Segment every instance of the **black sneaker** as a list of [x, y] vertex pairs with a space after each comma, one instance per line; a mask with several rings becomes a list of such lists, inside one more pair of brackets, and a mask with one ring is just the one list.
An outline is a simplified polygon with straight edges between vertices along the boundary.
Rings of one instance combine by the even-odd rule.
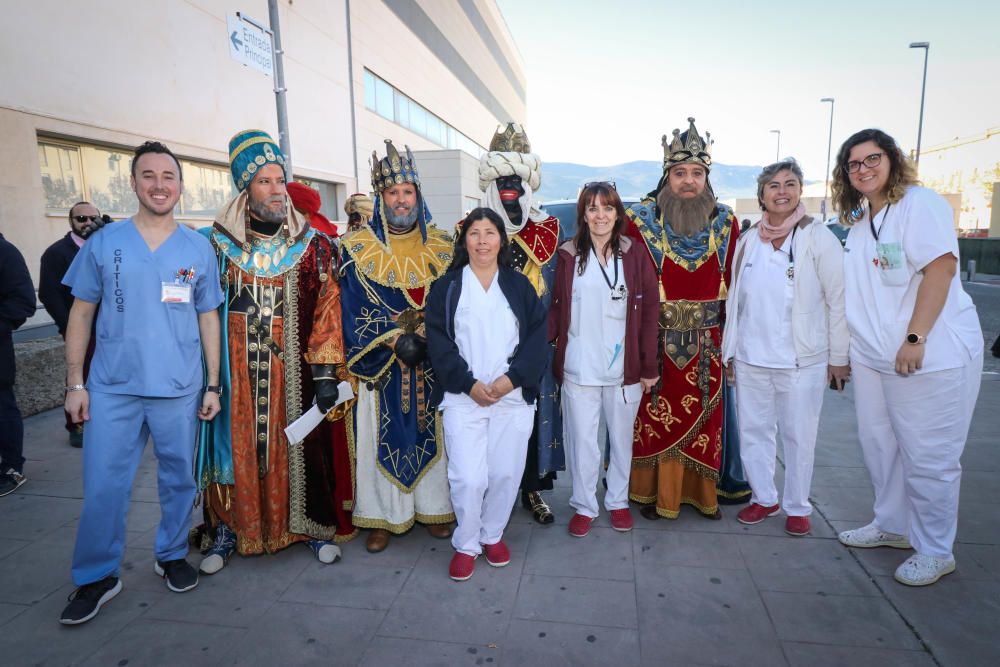
[[109, 576], [99, 581], [79, 587], [68, 597], [69, 603], [62, 612], [60, 619], [60, 624], [71, 625], [82, 624], [94, 618], [104, 604], [116, 596], [122, 589], [122, 583], [117, 577]]
[[157, 575], [165, 578], [167, 586], [171, 591], [179, 593], [188, 591], [198, 586], [198, 573], [184, 558], [167, 561], [156, 561], [154, 570]]
[[5, 473], [0, 473], [0, 497], [6, 496], [14, 491], [27, 481], [23, 474], [14, 470], [13, 468], [9, 468]]

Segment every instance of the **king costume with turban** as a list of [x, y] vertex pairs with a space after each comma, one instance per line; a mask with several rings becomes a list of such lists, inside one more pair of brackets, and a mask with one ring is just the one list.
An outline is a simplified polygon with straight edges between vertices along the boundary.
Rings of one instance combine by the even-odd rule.
[[[497, 131], [479, 164], [479, 184], [484, 193], [483, 206], [492, 209], [503, 221], [508, 235], [514, 267], [528, 278], [547, 310], [551, 301], [551, 289], [556, 267], [556, 251], [559, 241], [559, 220], [537, 209], [532, 198], [541, 185], [541, 164], [538, 156], [532, 153], [526, 132], [519, 124], [511, 122], [502, 130]], [[565, 469], [561, 417], [558, 388], [549, 366], [542, 377], [534, 426], [529, 442], [525, 471], [521, 480], [522, 504], [533, 512], [536, 522], [551, 523], [555, 517], [539, 492], [552, 489], [556, 471]], [[546, 356], [548, 366], [551, 362], [551, 349]]]
[[[342, 243], [340, 288], [342, 296], [343, 330], [348, 371], [359, 380], [357, 399], [348, 433], [356, 463], [356, 500], [353, 516], [354, 526], [373, 529], [368, 545], [370, 552], [384, 549], [390, 535], [407, 531], [416, 521], [428, 525], [437, 538], [451, 534], [444, 527], [455, 519], [450, 499], [442, 426], [428, 403], [436, 379], [426, 355], [423, 321], [426, 299], [435, 280], [446, 272], [452, 259], [453, 244], [449, 235], [430, 224], [431, 216], [422, 196], [414, 159], [408, 147], [404, 156], [386, 139], [386, 158], [372, 157], [373, 212], [368, 224], [349, 234]], [[408, 185], [416, 191], [415, 219], [403, 229], [390, 227], [384, 192], [396, 185]], [[405, 342], [411, 354], [401, 352]]]
[[[284, 193], [285, 163], [279, 148], [265, 132], [250, 130], [235, 135], [230, 142], [230, 166], [239, 194], [221, 210], [213, 226], [202, 230], [216, 248], [225, 300], [221, 307], [223, 411], [211, 422], [203, 424], [197, 474], [203, 491], [208, 521], [216, 540], [202, 564], [202, 572], [211, 573], [224, 566], [234, 546], [243, 555], [274, 552], [296, 542], [306, 540], [323, 563], [337, 559], [340, 550], [331, 542], [348, 540], [356, 534], [349, 517], [352, 504], [351, 467], [343, 417], [350, 404], [339, 405], [303, 442], [290, 444], [283, 429], [309, 409], [314, 399], [347, 377], [341, 330], [340, 292], [337, 283], [337, 255], [332, 239], [317, 231], [295, 212]], [[268, 224], [254, 215], [251, 184], [266, 173], [271, 182], [279, 182], [285, 211]]]
[[[687, 132], [674, 131], [672, 141], [664, 137], [664, 172], [655, 192], [627, 210], [629, 235], [643, 242], [660, 278], [659, 354], [662, 360], [661, 383], [643, 398], [635, 425], [629, 499], [645, 505], [643, 516], [677, 518], [681, 504], [690, 504], [707, 517], [719, 518], [719, 496], [738, 502], [749, 500], [749, 487], [743, 480], [734, 425], [724, 430], [726, 393], [720, 351], [721, 337], [732, 255], [739, 227], [731, 209], [715, 201], [707, 178], [711, 165], [711, 140], [698, 135], [692, 117]], [[692, 236], [678, 233], [659, 205], [661, 193], [669, 194], [669, 172], [678, 165], [697, 165], [705, 169], [705, 190], [708, 203], [705, 223]]]

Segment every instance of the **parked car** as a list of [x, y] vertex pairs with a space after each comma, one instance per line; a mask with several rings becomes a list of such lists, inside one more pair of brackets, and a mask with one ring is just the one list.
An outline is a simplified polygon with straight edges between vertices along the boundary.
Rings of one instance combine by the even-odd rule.
[[828, 228], [840, 241], [843, 247], [845, 244], [849, 229], [841, 224], [840, 224], [838, 216], [834, 216], [825, 221]]
[[[575, 236], [577, 228], [577, 218], [576, 214], [577, 200], [554, 200], [556, 201], [546, 202], [540, 205], [541, 210], [557, 218], [560, 223], [560, 243]], [[631, 197], [630, 199], [623, 199], [623, 204], [626, 209], [640, 201]]]

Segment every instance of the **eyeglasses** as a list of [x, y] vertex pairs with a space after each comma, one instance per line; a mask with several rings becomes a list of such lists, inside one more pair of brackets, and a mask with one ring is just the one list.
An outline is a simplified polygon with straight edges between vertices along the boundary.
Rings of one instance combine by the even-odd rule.
[[589, 182], [584, 184], [583, 187], [584, 189], [588, 188], [592, 186], [598, 186], [602, 185], [609, 186], [612, 190], [617, 190], [615, 181], [597, 181], [595, 182]]
[[83, 215], [76, 215], [72, 217], [76, 222], [83, 223], [89, 220], [91, 222], [95, 222], [101, 217], [98, 215], [89, 215], [91, 216]]
[[874, 169], [880, 165], [882, 157], [886, 153], [882, 152], [878, 152], [867, 156], [862, 161], [856, 161], [856, 160], [847, 162], [845, 169], [848, 174], [858, 172], [861, 168], [862, 164], [867, 167]]

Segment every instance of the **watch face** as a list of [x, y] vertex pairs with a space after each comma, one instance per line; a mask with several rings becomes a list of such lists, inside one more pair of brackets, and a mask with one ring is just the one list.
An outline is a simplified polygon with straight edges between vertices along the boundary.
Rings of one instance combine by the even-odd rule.
[[917, 344], [920, 339], [919, 335], [914, 333], [908, 333], [907, 336], [907, 342], [913, 344]]

